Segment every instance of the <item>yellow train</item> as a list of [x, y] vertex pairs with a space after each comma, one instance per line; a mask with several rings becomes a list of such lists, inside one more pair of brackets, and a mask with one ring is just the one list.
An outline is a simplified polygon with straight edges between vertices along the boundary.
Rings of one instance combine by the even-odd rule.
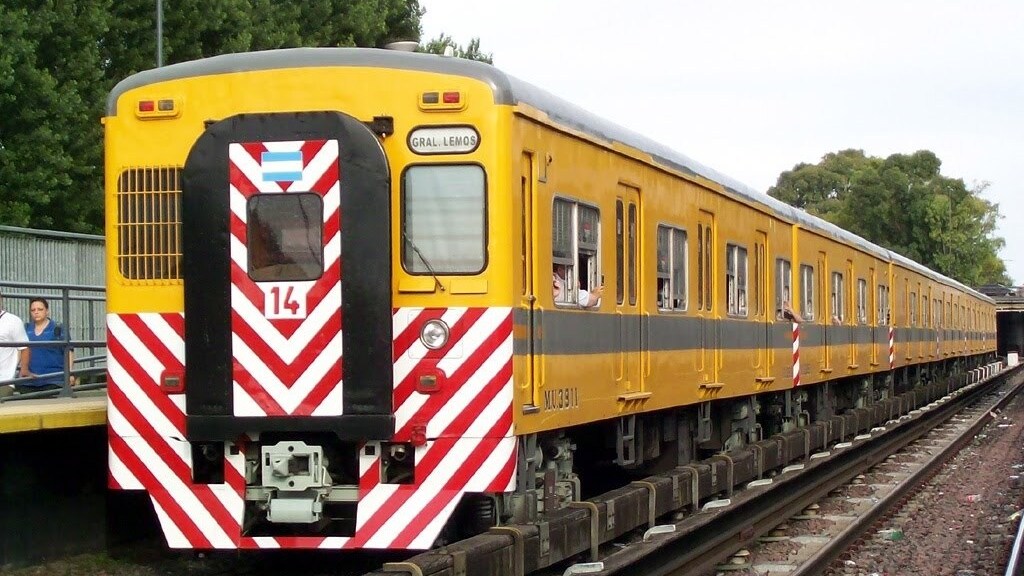
[[458, 518], [485, 525], [509, 518], [528, 519], [593, 491], [607, 469], [653, 472], [872, 403], [942, 374], [978, 364], [996, 351], [993, 301], [963, 285], [717, 174], [704, 166], [484, 64], [432, 55], [377, 50], [324, 48], [228, 55], [146, 71], [121, 81], [110, 94], [105, 124], [111, 486], [149, 492], [170, 545], [185, 548], [428, 548]]

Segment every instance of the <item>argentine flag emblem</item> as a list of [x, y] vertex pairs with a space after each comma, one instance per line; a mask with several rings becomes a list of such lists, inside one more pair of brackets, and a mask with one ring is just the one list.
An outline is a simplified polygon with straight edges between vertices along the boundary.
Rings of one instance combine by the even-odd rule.
[[261, 157], [262, 182], [293, 182], [302, 180], [303, 159], [301, 150], [293, 151], [263, 151]]

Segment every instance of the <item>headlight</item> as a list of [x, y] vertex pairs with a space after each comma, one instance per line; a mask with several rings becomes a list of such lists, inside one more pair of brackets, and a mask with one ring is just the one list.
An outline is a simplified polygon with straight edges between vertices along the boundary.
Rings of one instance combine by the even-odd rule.
[[450, 332], [447, 324], [440, 320], [433, 319], [426, 322], [421, 330], [420, 339], [424, 346], [429, 349], [434, 350], [440, 349], [447, 344]]

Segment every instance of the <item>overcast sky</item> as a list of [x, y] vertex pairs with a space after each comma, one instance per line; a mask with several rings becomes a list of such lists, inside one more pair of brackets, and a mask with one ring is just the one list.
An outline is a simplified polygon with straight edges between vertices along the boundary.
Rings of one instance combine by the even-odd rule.
[[800, 162], [817, 163], [825, 153], [856, 147], [875, 157], [931, 149], [943, 161], [942, 174], [972, 183], [990, 182], [984, 197], [1001, 205], [1000, 234], [1008, 243], [1002, 254], [1012, 279], [1024, 284], [1024, 64], [1024, 0], [862, 0], [854, 3], [819, 0], [519, 0], [510, 3], [487, 0], [422, 0], [424, 41], [446, 32], [463, 45], [476, 36], [500, 69], [658, 141], [764, 192], [781, 173]]

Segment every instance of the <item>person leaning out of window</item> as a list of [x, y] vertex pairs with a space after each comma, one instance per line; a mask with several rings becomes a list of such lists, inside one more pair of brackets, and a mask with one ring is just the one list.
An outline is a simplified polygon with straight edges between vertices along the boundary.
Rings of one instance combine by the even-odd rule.
[[[572, 303], [569, 299], [570, 295], [566, 290], [566, 266], [555, 264], [553, 271], [553, 298], [556, 303]], [[578, 306], [585, 308], [598, 308], [603, 294], [604, 286], [600, 285], [589, 291], [581, 287], [578, 292]]]

